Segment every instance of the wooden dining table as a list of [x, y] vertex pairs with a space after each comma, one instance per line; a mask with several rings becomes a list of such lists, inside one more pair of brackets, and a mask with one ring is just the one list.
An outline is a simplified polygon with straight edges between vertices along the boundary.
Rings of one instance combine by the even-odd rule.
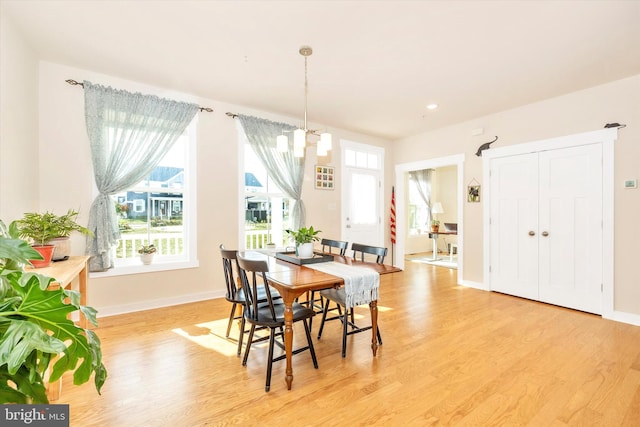
[[[276, 258], [267, 254], [254, 251], [246, 251], [242, 253], [244, 258], [267, 260], [269, 268], [267, 275], [268, 283], [280, 293], [285, 307], [284, 314], [285, 322], [284, 337], [286, 360], [286, 373], [285, 380], [290, 391], [293, 381], [292, 354], [293, 348], [293, 316], [292, 305], [297, 298], [309, 291], [331, 288], [339, 288], [345, 285], [343, 278], [290, 262]], [[346, 256], [334, 255], [334, 261], [350, 265], [370, 268], [382, 275], [402, 271], [398, 268], [390, 265], [358, 261]], [[371, 345], [373, 356], [376, 356], [378, 346], [377, 335], [377, 319], [378, 315], [377, 300], [373, 300], [369, 304], [372, 326], [372, 341]]]

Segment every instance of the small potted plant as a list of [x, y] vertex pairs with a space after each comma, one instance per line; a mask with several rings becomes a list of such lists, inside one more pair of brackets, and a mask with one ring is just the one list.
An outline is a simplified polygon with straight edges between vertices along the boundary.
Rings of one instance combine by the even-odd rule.
[[[70, 208], [65, 215], [57, 215], [52, 212], [46, 211], [42, 213], [37, 212], [25, 213], [22, 219], [14, 221], [10, 226], [15, 226], [21, 238], [29, 240], [33, 247], [37, 250], [42, 253], [45, 260], [40, 262], [35, 261], [34, 267], [44, 267], [48, 266], [51, 260], [62, 260], [69, 256], [71, 251], [69, 235], [74, 232], [79, 232], [86, 235], [94, 235], [91, 231], [76, 222], [79, 212]], [[51, 255], [48, 254], [50, 250]]]
[[302, 227], [296, 231], [287, 229], [286, 233], [292, 237], [296, 245], [296, 255], [302, 258], [309, 258], [313, 257], [313, 241], [318, 241], [321, 239], [317, 236], [322, 230], [315, 230], [313, 226], [308, 227], [310, 228]]
[[432, 221], [431, 219], [431, 231], [434, 232], [438, 232], [439, 230], [440, 221], [438, 220], [433, 219]]
[[148, 265], [152, 263], [154, 255], [155, 254], [157, 250], [153, 244], [148, 244], [150, 245], [143, 245], [137, 250], [140, 255], [141, 260], [144, 265]]

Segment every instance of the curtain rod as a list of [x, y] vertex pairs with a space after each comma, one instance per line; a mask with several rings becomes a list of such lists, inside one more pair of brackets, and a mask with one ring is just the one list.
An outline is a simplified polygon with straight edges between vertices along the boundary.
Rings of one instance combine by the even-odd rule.
[[238, 114], [230, 112], [226, 112], [225, 114], [230, 117], [233, 118], [237, 117], [238, 115]]
[[[74, 85], [79, 85], [83, 87], [84, 89], [84, 84], [80, 82], [76, 81], [72, 79], [68, 79], [64, 81], [71, 85], [76, 86]], [[199, 107], [200, 111], [203, 112], [211, 112], [215, 111], [211, 108], [207, 107]]]

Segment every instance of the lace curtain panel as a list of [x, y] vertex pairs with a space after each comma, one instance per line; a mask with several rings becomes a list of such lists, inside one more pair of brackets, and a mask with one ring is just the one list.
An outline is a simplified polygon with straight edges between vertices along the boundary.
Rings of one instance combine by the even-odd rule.
[[91, 256], [89, 267], [90, 271], [104, 271], [114, 266], [112, 251], [120, 236], [115, 208], [110, 196], [126, 189], [143, 180], [159, 163], [193, 119], [199, 108], [197, 104], [185, 103], [111, 88], [84, 81], [86, 127], [90, 144], [95, 180], [99, 193], [91, 205], [88, 228], [95, 234], [87, 238], [86, 254]]
[[286, 195], [295, 200], [291, 215], [292, 221], [292, 229], [297, 230], [305, 225], [306, 213], [302, 197], [302, 188], [305, 162], [303, 158], [298, 158], [293, 155], [292, 141], [287, 152], [278, 152], [276, 148], [276, 138], [284, 131], [293, 131], [297, 127], [286, 124], [275, 122], [251, 116], [239, 115], [237, 117], [247, 140], [267, 171], [269, 176]]
[[422, 170], [414, 171], [409, 172], [409, 179], [413, 182], [418, 193], [426, 208], [418, 210], [416, 219], [418, 223], [426, 225], [430, 224], [431, 220], [431, 177], [433, 170], [431, 169], [426, 169]]

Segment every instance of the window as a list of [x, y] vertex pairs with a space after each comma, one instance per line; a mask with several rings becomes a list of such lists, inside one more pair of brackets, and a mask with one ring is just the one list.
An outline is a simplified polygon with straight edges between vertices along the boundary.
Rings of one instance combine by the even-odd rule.
[[115, 249], [115, 274], [123, 273], [117, 271], [119, 267], [140, 266], [138, 248], [144, 244], [153, 244], [157, 249], [153, 264], [168, 265], [173, 264], [170, 268], [181, 268], [178, 262], [195, 261], [195, 198], [191, 197], [195, 192], [195, 119], [159, 164], [146, 178], [134, 186], [112, 196], [119, 224], [121, 236]]
[[270, 179], [266, 170], [254, 152], [249, 143], [245, 139], [244, 150], [244, 180], [244, 206], [245, 212], [244, 223], [245, 249], [257, 249], [266, 248], [268, 243], [272, 243], [277, 247], [287, 246], [289, 241], [285, 230], [290, 228], [291, 209], [294, 201], [285, 195], [279, 187]]
[[429, 230], [430, 224], [430, 213], [425, 201], [418, 190], [416, 181], [412, 179], [409, 179], [409, 201], [408, 205], [409, 221], [409, 234], [421, 234], [423, 230]]

